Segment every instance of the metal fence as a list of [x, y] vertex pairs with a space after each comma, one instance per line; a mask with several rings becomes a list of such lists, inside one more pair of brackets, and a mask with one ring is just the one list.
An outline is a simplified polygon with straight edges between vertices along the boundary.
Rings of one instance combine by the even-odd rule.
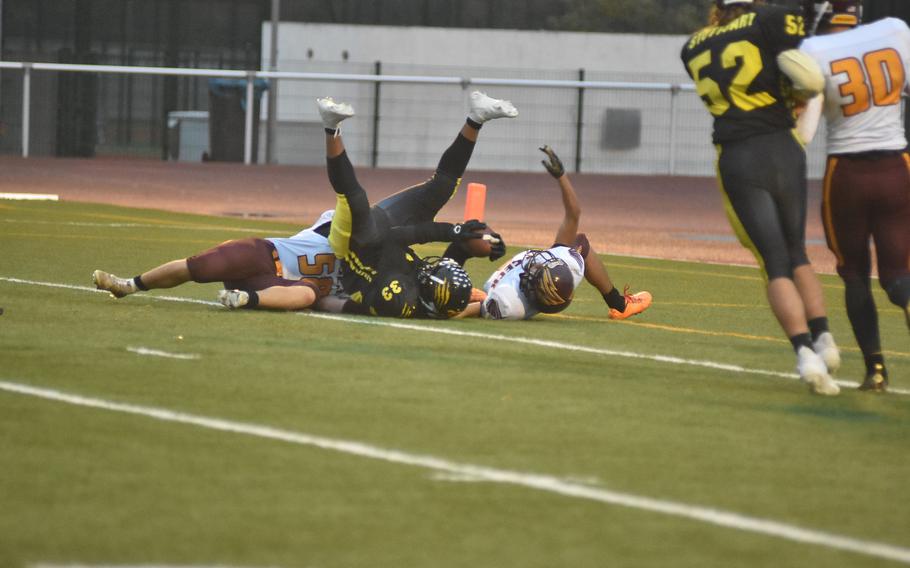
[[[346, 144], [355, 164], [382, 167], [432, 167], [451, 138], [459, 115], [452, 108], [467, 110], [466, 91], [492, 89], [494, 94], [511, 99], [521, 111], [521, 119], [485, 130], [480, 148], [472, 160], [472, 169], [535, 171], [540, 167], [535, 147], [546, 143], [558, 149], [568, 167], [579, 172], [656, 175], [713, 175], [715, 151], [710, 142], [711, 120], [690, 83], [614, 81], [604, 80], [606, 73], [526, 71], [505, 78], [469, 76], [471, 69], [446, 69], [451, 75], [406, 75], [407, 68], [378, 64], [345, 64], [345, 69], [360, 72], [281, 72], [46, 63], [0, 62], [5, 90], [17, 72], [21, 75], [21, 106], [18, 124], [10, 118], [2, 136], [19, 135], [21, 155], [27, 156], [36, 144], [49, 154], [47, 143], [34, 138], [31, 122], [47, 118], [33, 112], [33, 100], [37, 95], [32, 82], [43, 77], [77, 73], [94, 75], [120, 87], [98, 88], [96, 128], [99, 140], [106, 140], [108, 149], [120, 146], [127, 155], [135, 137], [122, 134], [146, 131], [131, 124], [111, 123], [116, 113], [108, 112], [113, 105], [123, 105], [123, 87], [154, 77], [173, 77], [183, 81], [179, 103], [184, 110], [206, 110], [208, 97], [198, 95], [206, 78], [230, 78], [245, 81], [247, 100], [253, 99], [254, 80], [281, 81], [276, 155], [279, 163], [322, 163], [321, 127], [313, 98], [327, 94], [354, 104], [359, 118], [344, 129]], [[263, 143], [254, 155], [254, 105], [245, 105], [243, 162], [262, 161]], [[146, 100], [157, 89], [147, 86], [146, 95], [135, 108], [137, 117], [159, 126], [166, 119], [159, 103]], [[809, 149], [809, 171], [812, 178], [821, 176], [824, 160], [824, 128]], [[147, 145], [159, 142], [151, 137], [137, 136]], [[260, 140], [264, 140], [265, 119], [260, 121]]]

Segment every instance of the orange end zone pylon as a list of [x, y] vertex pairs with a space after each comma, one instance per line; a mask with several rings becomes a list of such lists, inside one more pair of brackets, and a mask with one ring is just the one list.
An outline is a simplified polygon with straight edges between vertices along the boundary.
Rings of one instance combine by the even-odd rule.
[[483, 221], [484, 217], [486, 190], [486, 185], [479, 183], [469, 183], [467, 189], [464, 219], [467, 220], [475, 219]]

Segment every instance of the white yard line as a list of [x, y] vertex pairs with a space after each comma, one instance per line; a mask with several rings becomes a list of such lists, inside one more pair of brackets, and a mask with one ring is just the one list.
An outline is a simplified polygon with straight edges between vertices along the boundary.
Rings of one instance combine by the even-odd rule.
[[4, 218], [2, 222], [35, 225], [71, 226], [84, 227], [121, 228], [179, 229], [182, 230], [246, 232], [246, 233], [271, 234], [288, 234], [288, 229], [258, 229], [216, 226], [159, 224], [129, 223], [72, 222], [74, 221], [63, 222], [43, 220], [30, 220], [14, 219]]
[[[509, 342], [559, 350], [607, 356], [646, 360], [662, 363], [699, 367], [741, 374], [748, 374], [795, 380], [800, 380], [796, 373], [787, 373], [762, 369], [758, 369], [704, 360], [687, 359], [673, 356], [645, 354], [627, 351], [621, 351], [584, 346], [556, 341], [522, 337], [500, 335], [426, 325], [412, 324], [377, 318], [343, 316], [316, 312], [300, 312], [300, 315], [317, 318], [335, 320], [358, 324], [383, 326], [415, 331], [474, 338], [488, 340], [492, 342]], [[889, 394], [910, 395], [910, 389], [889, 388]], [[838, 385], [848, 388], [856, 388], [860, 383], [841, 380], [837, 380]]]
[[722, 510], [593, 487], [546, 475], [507, 470], [466, 463], [460, 463], [429, 455], [412, 454], [404, 451], [383, 448], [357, 441], [328, 438], [261, 425], [195, 415], [166, 409], [102, 400], [24, 384], [0, 381], [0, 390], [73, 405], [146, 417], [166, 422], [185, 424], [218, 431], [246, 435], [341, 453], [384, 462], [421, 468], [441, 473], [518, 486], [553, 494], [682, 518], [730, 529], [910, 564], [910, 548], [870, 541]]
[[[636, 359], [676, 365], [692, 366], [733, 373], [764, 376], [794, 380], [799, 380], [798, 374], [751, 368], [705, 360], [686, 359], [674, 356], [647, 354], [590, 347], [569, 343], [516, 336], [511, 336], [463, 330], [431, 324], [415, 324], [380, 318], [346, 316], [307, 311], [297, 315], [349, 323], [385, 327], [404, 330], [488, 340], [494, 342], [504, 342], [528, 345], [544, 348], [603, 356]], [[103, 292], [90, 287], [36, 281], [0, 276], [0, 282], [51, 287], [91, 292]], [[219, 302], [169, 296], [149, 295], [141, 295], [142, 298], [164, 301], [180, 302], [214, 306], [222, 306]], [[895, 395], [910, 395], [910, 390], [891, 387], [888, 392]], [[850, 381], [838, 380], [839, 385], [846, 388], [856, 388], [860, 383]]]
[[182, 360], [197, 360], [201, 358], [201, 356], [197, 354], [192, 354], [174, 353], [142, 347], [127, 347], [126, 350], [139, 355], [148, 356], [152, 356]]
[[102, 564], [54, 564], [41, 563], [31, 565], [30, 568], [245, 568], [243, 567], [231, 566], [222, 564], [214, 565], [181, 565], [159, 564], [118, 565]]
[[59, 201], [59, 196], [55, 194], [43, 194], [21, 193], [0, 193], [0, 199], [9, 200], [20, 200], [43, 201]]

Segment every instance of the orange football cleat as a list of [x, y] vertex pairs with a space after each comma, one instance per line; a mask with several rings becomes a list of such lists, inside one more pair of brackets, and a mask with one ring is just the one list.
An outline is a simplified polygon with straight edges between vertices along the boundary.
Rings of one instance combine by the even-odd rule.
[[609, 315], [610, 319], [622, 320], [638, 314], [646, 310], [652, 304], [652, 296], [649, 292], [644, 291], [633, 294], [628, 293], [630, 287], [626, 285], [623, 292], [626, 304], [625, 310], [621, 312], [615, 309], [610, 308]]

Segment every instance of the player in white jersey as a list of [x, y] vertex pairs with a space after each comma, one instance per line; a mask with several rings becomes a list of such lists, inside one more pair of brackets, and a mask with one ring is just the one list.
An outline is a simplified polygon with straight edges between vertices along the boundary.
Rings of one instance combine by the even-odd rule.
[[[568, 306], [576, 288], [584, 278], [585, 262], [580, 252], [580, 243], [574, 246], [558, 245], [546, 250], [529, 250], [517, 254], [485, 281], [483, 289], [487, 296], [481, 304], [481, 315], [491, 319], [517, 320], [530, 318], [540, 312], [553, 313], [560, 311]], [[532, 286], [532, 275], [550, 279], [539, 292], [537, 287]]]
[[866, 364], [866, 375], [860, 389], [880, 392], [888, 388], [888, 376], [881, 350], [877, 313], [870, 285], [871, 264], [869, 240], [874, 239], [880, 282], [891, 302], [903, 310], [910, 328], [910, 159], [905, 150], [907, 145], [901, 109], [901, 96], [907, 92], [910, 73], [910, 29], [903, 21], [892, 18], [861, 26], [862, 8], [860, 0], [824, 2], [809, 0], [805, 4], [808, 19], [818, 22], [821, 35], [804, 41], [800, 49], [818, 61], [825, 75], [824, 98], [814, 102], [800, 119], [802, 137], [810, 140], [822, 108], [826, 119], [828, 160], [824, 182], [822, 212], [828, 246], [837, 258], [837, 270], [845, 284], [845, 300], [848, 316]]
[[[564, 205], [564, 218], [556, 234], [554, 245], [547, 250], [530, 250], [517, 254], [490, 277], [484, 285], [485, 299], [470, 304], [460, 317], [478, 316], [490, 319], [518, 320], [531, 318], [538, 313], [558, 313], [570, 305], [576, 287], [585, 279], [599, 290], [608, 306], [611, 319], [624, 319], [640, 313], [650, 306], [652, 300], [651, 293], [645, 292], [620, 294], [611, 281], [603, 264], [589, 243], [585, 234], [578, 232], [580, 209], [574, 189], [559, 158], [547, 145], [540, 149], [546, 154], [548, 159], [542, 162], [550, 174], [558, 181]], [[458, 258], [458, 252], [451, 248], [443, 255], [464, 262]]]
[[229, 241], [194, 256], [168, 262], [132, 278], [121, 278], [101, 270], [94, 271], [93, 280], [97, 288], [109, 291], [116, 298], [151, 289], [170, 288], [192, 281], [202, 283], [222, 281], [225, 287], [217, 297], [228, 308], [258, 308], [296, 310], [312, 307], [320, 300], [331, 294], [339, 293], [339, 264], [328, 242], [328, 235], [334, 211], [325, 211], [314, 225], [289, 238], [251, 238]]
[[281, 265], [284, 279], [294, 281], [303, 280], [311, 282], [315, 285], [322, 296], [341, 293], [339, 278], [340, 265], [328, 244], [326, 232], [334, 216], [334, 210], [324, 211], [312, 226], [291, 237], [283, 238], [266, 238], [275, 246]]

